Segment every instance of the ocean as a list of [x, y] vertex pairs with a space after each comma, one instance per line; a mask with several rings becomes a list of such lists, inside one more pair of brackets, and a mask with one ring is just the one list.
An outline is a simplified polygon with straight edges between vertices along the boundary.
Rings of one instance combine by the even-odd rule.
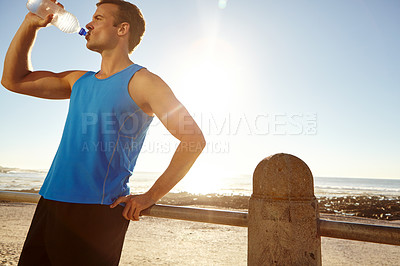
[[[315, 196], [320, 197], [357, 196], [367, 195], [374, 196], [396, 197], [400, 196], [400, 179], [360, 178], [332, 177], [314, 177]], [[252, 191], [252, 175], [241, 175], [221, 177], [216, 176], [212, 177], [190, 175], [182, 180], [171, 192], [178, 193], [186, 192], [192, 194], [200, 194], [237, 195], [250, 196]], [[12, 170], [7, 172], [0, 173], [0, 190], [12, 190], [16, 191], [23, 190], [39, 190], [47, 173], [43, 171]], [[130, 185], [132, 193], [141, 193], [147, 191], [152, 185], [158, 177], [160, 173], [138, 172], [131, 177]]]

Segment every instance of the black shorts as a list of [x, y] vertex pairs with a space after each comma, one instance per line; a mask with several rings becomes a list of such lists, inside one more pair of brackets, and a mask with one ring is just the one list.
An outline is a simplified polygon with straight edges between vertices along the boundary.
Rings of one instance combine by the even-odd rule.
[[48, 200], [41, 197], [36, 209], [31, 225], [20, 256], [19, 265], [97, 265], [118, 265], [126, 232], [129, 222], [122, 215], [123, 206], [118, 206], [112, 209], [108, 205], [87, 204], [67, 203]]

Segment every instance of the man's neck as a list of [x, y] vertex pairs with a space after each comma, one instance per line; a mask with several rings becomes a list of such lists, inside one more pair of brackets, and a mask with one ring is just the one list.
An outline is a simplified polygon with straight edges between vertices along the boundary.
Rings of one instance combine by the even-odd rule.
[[129, 54], [112, 54], [108, 55], [107, 53], [103, 53], [102, 56], [101, 69], [96, 75], [96, 77], [102, 79], [107, 78], [120, 71], [124, 69], [133, 63], [130, 59], [128, 55]]

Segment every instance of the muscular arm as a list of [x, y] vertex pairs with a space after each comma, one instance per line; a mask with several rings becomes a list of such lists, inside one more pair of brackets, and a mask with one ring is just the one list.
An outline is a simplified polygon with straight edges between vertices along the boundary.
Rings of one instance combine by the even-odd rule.
[[185, 108], [176, 98], [169, 87], [160, 78], [146, 70], [141, 70], [135, 74], [133, 86], [136, 91], [135, 95], [139, 95], [138, 102], [146, 102], [145, 110], [149, 110], [156, 115], [173, 136], [175, 136], [180, 142], [167, 169], [157, 180], [150, 190], [143, 195], [123, 197], [119, 199], [110, 206], [114, 207], [122, 202], [126, 202], [126, 206], [122, 215], [127, 219], [138, 220], [140, 211], [149, 207], [154, 204], [172, 189], [187, 173], [205, 146], [205, 139], [200, 129], [192, 117]]
[[171, 190], [187, 173], [205, 146], [205, 142], [204, 137], [200, 129], [192, 117], [186, 109], [176, 98], [169, 87], [158, 77], [145, 70], [141, 75], [146, 76], [143, 80], [143, 88], [146, 88], [147, 103], [149, 103], [150, 108], [172, 135], [178, 139], [180, 143], [167, 169], [160, 177], [149, 191], [148, 193], [154, 201], [158, 200]]
[[47, 71], [33, 71], [31, 63], [30, 54], [36, 38], [37, 33], [40, 28], [45, 26], [53, 19], [50, 15], [46, 19], [42, 19], [32, 13], [28, 13], [13, 39], [7, 52], [4, 63], [3, 74], [1, 83], [7, 89], [14, 92], [42, 98], [53, 99], [66, 99], [70, 97], [71, 89], [74, 82], [86, 72], [80, 71], [71, 71], [59, 73], [55, 73]]

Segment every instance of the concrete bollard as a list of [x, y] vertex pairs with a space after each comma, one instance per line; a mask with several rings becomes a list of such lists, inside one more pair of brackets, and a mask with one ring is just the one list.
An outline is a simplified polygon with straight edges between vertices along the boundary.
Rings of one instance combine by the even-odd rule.
[[316, 199], [314, 195], [313, 178], [311, 171], [305, 163], [297, 157], [287, 154], [276, 154], [261, 161], [256, 168], [253, 177], [253, 193], [250, 199], [249, 206], [248, 239], [248, 265], [321, 265], [321, 239], [318, 224], [319, 217]]

